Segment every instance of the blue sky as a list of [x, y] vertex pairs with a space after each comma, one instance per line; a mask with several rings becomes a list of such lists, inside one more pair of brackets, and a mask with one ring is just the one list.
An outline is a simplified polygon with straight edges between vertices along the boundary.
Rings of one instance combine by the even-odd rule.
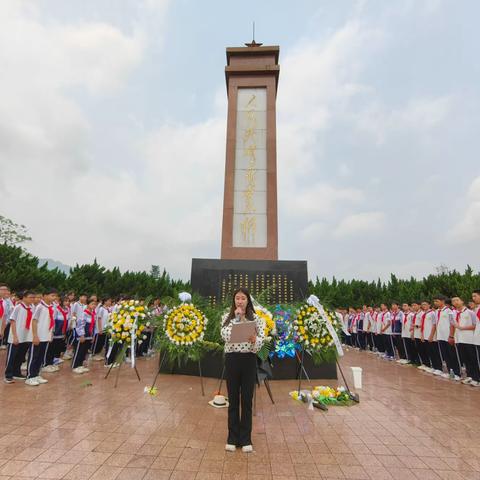
[[473, 1], [412, 0], [384, 1], [298, 1], [234, 2], [180, 0], [82, 1], [47, 0], [34, 2], [8, 1], [0, 3], [0, 46], [0, 63], [6, 66], [0, 80], [0, 189], [1, 213], [29, 226], [34, 241], [27, 247], [36, 254], [71, 264], [91, 261], [94, 257], [108, 266], [120, 265], [124, 269], [141, 269], [157, 263], [175, 275], [188, 279], [191, 257], [219, 257], [225, 147], [226, 99], [224, 76], [225, 46], [238, 46], [251, 39], [251, 22], [256, 21], [257, 41], [280, 45], [281, 72], [277, 103], [280, 228], [279, 247], [281, 259], [308, 259], [310, 275], [373, 279], [395, 273], [402, 277], [428, 274], [441, 264], [460, 269], [468, 263], [480, 269], [480, 164], [478, 160], [480, 121], [480, 65], [478, 59], [480, 3]]

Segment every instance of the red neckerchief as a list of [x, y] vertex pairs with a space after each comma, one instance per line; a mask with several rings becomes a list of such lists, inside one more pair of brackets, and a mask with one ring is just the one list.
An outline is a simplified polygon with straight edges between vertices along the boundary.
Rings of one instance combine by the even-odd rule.
[[64, 320], [63, 321], [62, 333], [65, 334], [67, 329], [68, 322], [67, 317], [68, 313], [68, 309], [64, 311], [60, 305], [56, 306], [62, 315]]
[[459, 324], [459, 320], [461, 315], [465, 310], [466, 312], [466, 307], [464, 307], [463, 310], [459, 311], [457, 309], [456, 318], [456, 323]]
[[0, 319], [3, 318], [4, 312], [5, 314], [4, 304], [4, 300], [2, 299], [0, 299]]
[[396, 321], [397, 313], [398, 315], [399, 311], [393, 312], [392, 310], [391, 314], [393, 314], [393, 319], [391, 321], [392, 326], [394, 326], [394, 325]]
[[54, 309], [53, 305], [48, 305], [42, 300], [41, 302], [44, 307], [48, 309], [50, 320], [49, 330], [53, 329], [54, 325]]
[[408, 318], [408, 316], [410, 312], [406, 312], [408, 313], [404, 313], [404, 317], [403, 322], [404, 326], [407, 322]]
[[95, 311], [91, 312], [90, 311], [86, 309], [84, 313], [90, 316], [91, 318], [89, 330], [89, 334], [92, 335], [93, 335], [93, 333], [95, 325]]
[[386, 313], [388, 313], [388, 311], [384, 311], [386, 312], [382, 312], [381, 315], [381, 323], [384, 324], [384, 318]]
[[30, 305], [28, 307], [22, 302], [19, 304], [27, 311], [27, 315], [25, 327], [28, 331], [30, 329], [32, 317], [33, 316]]
[[480, 306], [478, 307], [477, 307], [476, 311], [476, 315], [480, 322]]
[[433, 310], [429, 310], [425, 312], [424, 312], [421, 319], [421, 329], [422, 335], [424, 332], [425, 320], [428, 313], [429, 313]]
[[437, 314], [437, 321], [439, 324], [441, 313], [441, 312], [445, 310], [446, 308], [447, 310], [447, 306], [443, 307], [442, 309], [438, 309]]

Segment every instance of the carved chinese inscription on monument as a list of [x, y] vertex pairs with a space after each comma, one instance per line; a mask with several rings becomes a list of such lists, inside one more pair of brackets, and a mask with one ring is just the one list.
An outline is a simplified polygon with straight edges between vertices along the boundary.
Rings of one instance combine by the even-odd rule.
[[237, 105], [236, 149], [235, 168], [233, 243], [233, 247], [266, 247], [267, 240], [266, 201], [266, 88], [244, 88], [238, 90]]

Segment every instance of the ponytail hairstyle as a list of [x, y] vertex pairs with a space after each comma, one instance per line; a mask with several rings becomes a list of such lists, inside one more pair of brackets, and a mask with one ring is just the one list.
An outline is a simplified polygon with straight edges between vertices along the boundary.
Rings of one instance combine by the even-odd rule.
[[247, 298], [247, 305], [246, 307], [245, 316], [248, 320], [252, 321], [254, 320], [255, 312], [252, 300], [249, 291], [245, 287], [241, 287], [236, 289], [233, 293], [232, 299], [232, 303], [229, 314], [226, 317], [224, 321], [222, 326], [228, 326], [235, 317], [235, 312], [236, 308], [235, 301], [235, 296], [239, 293], [243, 293]]

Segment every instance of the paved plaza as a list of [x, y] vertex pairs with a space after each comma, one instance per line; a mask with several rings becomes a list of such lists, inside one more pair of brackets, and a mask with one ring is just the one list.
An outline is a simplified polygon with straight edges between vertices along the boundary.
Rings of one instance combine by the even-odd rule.
[[[58, 373], [49, 375], [50, 383], [37, 387], [28, 387], [20, 383], [0, 386], [0, 480], [30, 478], [80, 480], [168, 480], [268, 480], [318, 479], [323, 478], [423, 480], [434, 479], [480, 479], [480, 390], [429, 376], [414, 369], [383, 361], [372, 355], [350, 351], [342, 361], [345, 371], [352, 365], [362, 366], [364, 375], [364, 388], [360, 393], [361, 403], [350, 407], [331, 407], [327, 413], [307, 410], [306, 406], [289, 398], [288, 392], [296, 388], [295, 381], [271, 381], [275, 405], [271, 403], [263, 386], [258, 390], [253, 439], [255, 454], [225, 453], [227, 409], [215, 409], [208, 405], [219, 382], [213, 379], [205, 379], [206, 397], [201, 396], [199, 379], [195, 377], [160, 375], [158, 395], [154, 398], [144, 393], [144, 387], [152, 383], [158, 362], [156, 358], [138, 360], [138, 366], [142, 381], [138, 382], [132, 369], [121, 367], [118, 389], [113, 387], [114, 377], [104, 380], [105, 370], [97, 361], [87, 375], [74, 376], [66, 366]], [[316, 380], [313, 385], [336, 383]], [[5, 361], [3, 351], [0, 360]]]

